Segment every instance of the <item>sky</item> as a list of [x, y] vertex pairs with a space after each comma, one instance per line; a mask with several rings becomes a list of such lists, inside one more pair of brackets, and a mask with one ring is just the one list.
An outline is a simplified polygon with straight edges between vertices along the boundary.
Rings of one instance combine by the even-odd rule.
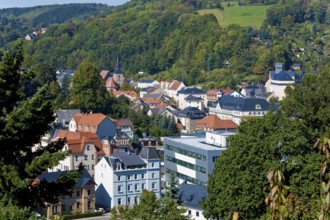
[[128, 1], [129, 0], [0, 0], [0, 8], [20, 7], [31, 7], [41, 5], [63, 4], [76, 3], [99, 3], [106, 4], [111, 6], [115, 6], [120, 5]]

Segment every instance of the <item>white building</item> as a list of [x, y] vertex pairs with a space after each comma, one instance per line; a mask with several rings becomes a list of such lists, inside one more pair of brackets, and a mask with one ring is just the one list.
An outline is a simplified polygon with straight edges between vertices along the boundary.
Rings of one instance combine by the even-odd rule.
[[286, 71], [287, 70], [283, 70], [283, 66], [282, 63], [276, 63], [275, 66], [275, 71], [270, 71], [269, 74], [269, 79], [266, 83], [265, 85], [267, 94], [268, 93], [270, 93], [270, 96], [276, 97], [280, 100], [282, 100], [285, 95], [285, 89], [287, 86], [301, 82], [303, 75], [304, 74], [298, 74], [294, 71], [290, 70]]
[[227, 143], [226, 141], [227, 137], [234, 134], [234, 132], [218, 131], [216, 132], [206, 132], [205, 137], [188, 137], [170, 138], [168, 137], [164, 138], [164, 146], [165, 144], [164, 154], [165, 174], [167, 178], [168, 172], [174, 172], [180, 183], [186, 182], [199, 185], [205, 185], [207, 182], [209, 174], [213, 171], [215, 161], [221, 154], [226, 149]]
[[137, 82], [137, 87], [141, 89], [141, 88], [154, 87], [160, 87], [160, 83], [158, 81], [154, 80], [150, 80], [144, 79], [146, 80], [141, 80]]
[[96, 207], [111, 208], [121, 205], [131, 205], [138, 204], [140, 195], [143, 189], [153, 191], [158, 198], [160, 197], [161, 187], [161, 174], [160, 170], [161, 166], [160, 160], [156, 148], [142, 148], [139, 156], [120, 151], [116, 151], [109, 157], [103, 157], [96, 166], [95, 175], [95, 181], [97, 185], [96, 192]]
[[[193, 96], [193, 97], [201, 99], [199, 102], [201, 102], [203, 106], [207, 106], [207, 93], [204, 91], [200, 89], [196, 88], [184, 88], [179, 91], [178, 92], [178, 105], [180, 109], [183, 109], [189, 106], [189, 100], [184, 100], [189, 96]], [[191, 106], [194, 107], [196, 106]], [[196, 102], [198, 102], [197, 100]]]
[[247, 98], [228, 96], [222, 96], [220, 99], [209, 106], [209, 114], [216, 114], [220, 119], [227, 120], [231, 120], [235, 122], [235, 123], [239, 125], [243, 117], [251, 116], [255, 116], [260, 117], [267, 113], [269, 109], [270, 105], [266, 99], [258, 98]]

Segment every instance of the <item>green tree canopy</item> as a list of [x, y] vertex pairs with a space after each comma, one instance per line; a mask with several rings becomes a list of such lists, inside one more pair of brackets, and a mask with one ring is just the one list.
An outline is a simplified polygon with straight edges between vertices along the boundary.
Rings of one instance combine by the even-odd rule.
[[108, 105], [110, 102], [110, 96], [109, 92], [105, 89], [104, 83], [95, 66], [87, 61], [83, 61], [78, 67], [75, 73], [72, 78], [72, 85], [70, 89], [71, 100], [72, 100], [74, 106], [80, 108], [83, 112], [94, 111], [106, 113]]
[[47, 169], [56, 165], [70, 153], [67, 151], [61, 151], [64, 144], [63, 140], [52, 143], [45, 147], [41, 147], [33, 150], [33, 147], [40, 142], [41, 137], [45, 134], [50, 127], [50, 123], [54, 121], [52, 104], [48, 98], [46, 85], [39, 89], [33, 96], [26, 98], [23, 93], [22, 81], [26, 80], [26, 73], [22, 71], [21, 65], [23, 60], [20, 44], [15, 51], [0, 53], [0, 60], [0, 149], [0, 195], [7, 200], [0, 203], [3, 204], [12, 204], [21, 207], [34, 207], [37, 205], [43, 205], [44, 201], [51, 202], [55, 201], [59, 198], [56, 196], [51, 197], [55, 188], [60, 187], [64, 189], [70, 189], [73, 180], [69, 178], [61, 184], [44, 185], [44, 191], [36, 192], [37, 186], [31, 185], [31, 181]]

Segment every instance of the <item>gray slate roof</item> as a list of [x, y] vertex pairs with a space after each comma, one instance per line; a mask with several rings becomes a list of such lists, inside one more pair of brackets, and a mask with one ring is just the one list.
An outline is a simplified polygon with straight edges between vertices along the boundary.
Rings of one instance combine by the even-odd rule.
[[196, 88], [183, 88], [177, 92], [179, 93], [177, 94], [206, 94], [206, 92], [200, 89]]
[[201, 209], [199, 203], [206, 198], [207, 193], [206, 191], [206, 187], [204, 186], [190, 184], [184, 183], [180, 185], [179, 190], [179, 197], [182, 202], [184, 207], [190, 207], [196, 209]]
[[187, 107], [181, 111], [180, 110], [177, 114], [178, 117], [184, 117], [194, 119], [200, 119], [205, 117], [205, 112], [202, 111], [195, 107]]
[[[247, 98], [228, 96], [224, 96], [216, 102], [220, 104], [220, 105], [222, 109], [232, 110], [247, 111], [268, 111], [270, 106], [270, 105], [267, 101], [267, 100], [260, 98]], [[260, 105], [260, 109], [256, 109], [256, 105]]]
[[190, 94], [191, 95], [189, 95], [184, 99], [187, 101], [203, 101], [203, 99], [199, 97], [196, 97]]
[[146, 164], [140, 157], [135, 154], [131, 154], [127, 152], [120, 151], [116, 151], [110, 156], [115, 157], [116, 157], [122, 162], [123, 162], [126, 167], [139, 166], [146, 165]]
[[65, 126], [65, 123], [69, 123], [72, 118], [73, 118], [76, 113], [80, 113], [80, 110], [78, 109], [69, 109], [65, 110], [58, 110], [56, 113], [57, 118], [58, 122], [62, 124], [62, 126]]
[[140, 154], [139, 154], [141, 158], [148, 160], [150, 159], [151, 160], [159, 160], [160, 158], [158, 154], [157, 149], [154, 147], [149, 148], [143, 147], [140, 152]]
[[[69, 171], [58, 171], [56, 172], [43, 173], [38, 176], [38, 177], [40, 181], [45, 181], [49, 183], [53, 182], [57, 182], [61, 176], [64, 176], [67, 172], [71, 172]], [[87, 170], [84, 170], [81, 177], [73, 187], [74, 188], [83, 188], [88, 182], [93, 181], [94, 184], [94, 182]]]

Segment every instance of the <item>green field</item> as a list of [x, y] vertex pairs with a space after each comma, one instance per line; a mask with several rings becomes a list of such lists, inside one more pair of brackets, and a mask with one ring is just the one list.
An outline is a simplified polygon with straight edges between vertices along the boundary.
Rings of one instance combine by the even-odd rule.
[[240, 6], [236, 5], [234, 6], [229, 6], [231, 7], [224, 6], [224, 10], [212, 9], [207, 9], [201, 10], [200, 9], [199, 14], [203, 15], [204, 14], [212, 14], [217, 18], [218, 22], [221, 27], [225, 27], [231, 24], [237, 24], [243, 26], [253, 26], [259, 28], [262, 24], [264, 20], [266, 17], [266, 12], [269, 7], [271, 7], [271, 5], [267, 5], [247, 6]]

